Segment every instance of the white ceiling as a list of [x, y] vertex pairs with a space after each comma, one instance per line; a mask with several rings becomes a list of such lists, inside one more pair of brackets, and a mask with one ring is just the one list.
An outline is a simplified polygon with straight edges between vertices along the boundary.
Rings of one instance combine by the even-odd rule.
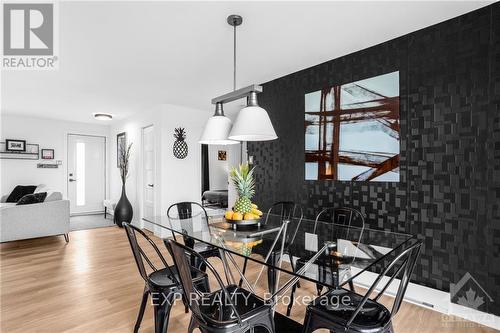
[[2, 112], [60, 119], [93, 122], [92, 113], [110, 113], [120, 119], [162, 103], [183, 105], [207, 110], [207, 117], [212, 113], [211, 98], [230, 91], [232, 87], [232, 28], [226, 22], [226, 16], [235, 13], [244, 17], [243, 25], [238, 28], [238, 88], [253, 83], [262, 83], [296, 71], [391, 39], [487, 5], [485, 1], [463, 2], [389, 2], [370, 1], [366, 2], [108, 2], [60, 2], [60, 66], [58, 71], [2, 71]]

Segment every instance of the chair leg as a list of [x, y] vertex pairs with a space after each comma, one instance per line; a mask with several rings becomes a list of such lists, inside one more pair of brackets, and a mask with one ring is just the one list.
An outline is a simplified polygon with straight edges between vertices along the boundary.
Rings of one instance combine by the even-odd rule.
[[293, 305], [294, 299], [294, 295], [296, 291], [297, 285], [299, 283], [295, 283], [292, 288], [291, 294], [290, 297], [290, 302], [287, 307], [287, 310], [286, 315], [289, 316], [290, 316]]
[[[274, 294], [276, 287], [276, 283], [277, 273], [275, 269], [271, 268], [273, 266], [268, 266], [267, 269], [268, 289], [270, 294]], [[274, 265], [275, 259], [274, 253], [273, 255], [272, 253], [270, 260], [271, 258], [272, 265]]]
[[310, 333], [314, 331], [314, 329], [312, 320], [312, 316], [310, 312], [311, 311], [306, 311], [306, 314], [303, 325], [303, 329], [302, 333]]
[[[242, 271], [242, 275], [245, 275], [247, 266], [248, 259], [246, 257], [244, 260], [244, 263]], [[243, 278], [240, 278], [238, 286], [241, 288], [243, 283]]]
[[[293, 263], [293, 257], [290, 252], [286, 253], [288, 254], [292, 270], [293, 272], [297, 271], [295, 269], [294, 261]], [[297, 281], [297, 288], [300, 288], [300, 281]]]
[[69, 234], [67, 233], [65, 233], [64, 236], [66, 243], [69, 243]]
[[170, 312], [175, 295], [174, 293], [170, 293], [167, 295], [162, 294], [163, 298], [161, 300], [163, 304], [154, 304], [155, 329], [155, 333], [163, 333], [167, 332], [168, 325]]
[[317, 294], [319, 296], [321, 295], [323, 288], [323, 286], [318, 284], [316, 284]]
[[190, 333], [193, 333], [194, 331], [197, 327], [196, 323], [193, 317], [192, 316], [189, 324], [188, 331], [186, 332]]
[[145, 287], [143, 292], [143, 296], [142, 298], [140, 307], [138, 315], [134, 329], [134, 333], [140, 332], [139, 331], [139, 329], [142, 321], [146, 306], [149, 295], [149, 290]]
[[349, 286], [349, 287], [351, 291], [355, 291], [354, 285], [352, 280], [348, 282]]

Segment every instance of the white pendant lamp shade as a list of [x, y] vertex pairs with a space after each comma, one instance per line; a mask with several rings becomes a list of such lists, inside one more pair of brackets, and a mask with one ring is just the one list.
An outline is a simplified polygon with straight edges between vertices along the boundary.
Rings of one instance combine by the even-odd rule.
[[267, 111], [259, 106], [254, 105], [252, 106], [247, 106], [240, 111], [236, 119], [228, 138], [232, 140], [243, 141], [266, 141], [273, 140], [278, 138], [272, 124]]
[[222, 109], [222, 104], [217, 103], [216, 107], [216, 111], [214, 115], [207, 122], [201, 137], [199, 143], [203, 144], [216, 145], [221, 145], [238, 144], [239, 142], [233, 140], [229, 140], [228, 135], [231, 129], [232, 125], [231, 120], [224, 115]]
[[267, 111], [259, 106], [257, 100], [257, 91], [252, 91], [247, 97], [247, 107], [244, 108], [239, 112], [228, 138], [232, 140], [245, 141], [265, 141], [274, 140], [278, 138], [272, 124]]

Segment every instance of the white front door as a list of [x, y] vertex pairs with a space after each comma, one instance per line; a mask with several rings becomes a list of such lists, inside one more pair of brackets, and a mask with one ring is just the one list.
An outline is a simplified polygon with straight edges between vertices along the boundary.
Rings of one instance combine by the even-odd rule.
[[106, 163], [106, 137], [68, 134], [68, 197], [70, 201], [70, 214], [81, 214], [103, 212], [103, 200], [105, 199]]
[[155, 147], [154, 128], [153, 125], [143, 128], [142, 134], [143, 152], [143, 218], [152, 219], [155, 214], [155, 197], [154, 193], [155, 181]]

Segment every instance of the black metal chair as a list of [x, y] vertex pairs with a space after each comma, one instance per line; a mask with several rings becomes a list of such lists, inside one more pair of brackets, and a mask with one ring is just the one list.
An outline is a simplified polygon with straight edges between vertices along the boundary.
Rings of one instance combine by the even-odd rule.
[[[142, 321], [147, 301], [150, 294], [154, 300], [155, 333], [161, 333], [166, 332], [168, 325], [170, 310], [173, 303], [179, 296], [182, 296], [182, 289], [179, 288], [177, 281], [178, 271], [175, 266], [169, 266], [165, 259], [156, 245], [142, 230], [128, 223], [123, 223], [133, 254], [141, 276], [145, 280], [145, 285], [139, 312], [136, 323], [134, 328], [134, 332], [138, 332]], [[199, 270], [191, 267], [189, 271], [190, 276], [195, 284], [202, 290], [209, 291], [209, 283], [207, 275]], [[137, 239], [137, 234], [140, 234], [154, 250], [161, 262], [164, 268], [156, 268], [151, 260], [140, 245]], [[146, 267], [144, 261], [148, 264], [152, 271], [151, 273], [147, 273]], [[187, 306], [186, 298], [183, 299]]]
[[[269, 209], [267, 213], [264, 225], [268, 223], [269, 214], [279, 215], [282, 223], [285, 221], [290, 221], [290, 223], [294, 223], [294, 225], [290, 224], [287, 228], [287, 234], [285, 240], [285, 245], [283, 253], [283, 256], [288, 255], [292, 270], [295, 270], [292, 251], [290, 247], [294, 240], [303, 218], [303, 210], [301, 206], [292, 201], [281, 201], [273, 204]], [[268, 266], [267, 270], [268, 274], [268, 283], [270, 292], [274, 293], [276, 278], [276, 271]], [[263, 239], [264, 244], [254, 249], [254, 253], [264, 256], [268, 254], [263, 252], [262, 250], [268, 250], [272, 247], [273, 240], [267, 239]], [[279, 255], [281, 251], [281, 247], [279, 243], [278, 242], [272, 251], [268, 262], [276, 263], [279, 258]], [[246, 271], [248, 259], [245, 257], [242, 273], [244, 275]], [[240, 278], [239, 284], [240, 288], [243, 282]]]
[[[208, 215], [205, 208], [201, 204], [194, 202], [179, 202], [171, 205], [167, 211], [167, 215], [171, 222], [179, 221], [181, 224], [189, 222], [189, 219], [199, 216], [205, 219], [207, 226], [209, 225]], [[214, 246], [200, 242], [194, 242], [190, 237], [183, 236], [184, 244], [198, 253], [205, 259], [213, 257], [216, 257], [220, 259], [220, 250]], [[190, 256], [190, 262], [192, 266], [204, 271], [206, 269], [203, 261], [199, 261], [196, 256]], [[175, 232], [172, 232], [173, 237], [176, 241], [178, 236]], [[182, 226], [183, 230], [189, 226]]]
[[[168, 245], [173, 256], [175, 264], [179, 271], [180, 282], [188, 300], [188, 305], [192, 312], [192, 315], [188, 330], [189, 333], [193, 332], [197, 328], [206, 333], [211, 333], [254, 332], [255, 328], [260, 327], [271, 333], [274, 333], [274, 323], [272, 306], [256, 295], [246, 290], [235, 285], [229, 285], [225, 286], [221, 277], [216, 270], [204, 257], [197, 253], [192, 249], [170, 239]], [[205, 262], [207, 268], [212, 273], [220, 288], [219, 290], [211, 293], [205, 293], [196, 288], [192, 281], [189, 272], [189, 265], [185, 253], [187, 252]]]
[[[364, 217], [362, 213], [355, 209], [347, 207], [334, 208], [333, 206], [322, 210], [317, 214], [314, 225], [313, 234], [317, 233], [318, 222], [327, 222], [339, 225], [345, 226], [345, 229], [341, 230], [341, 234], [339, 234], [339, 230], [336, 230], [336, 236], [348, 239], [353, 238], [350, 234], [350, 228], [356, 229], [355, 235], [359, 235], [357, 241], [360, 242], [365, 225]], [[329, 275], [332, 284], [336, 284], [338, 289], [340, 286], [339, 273], [338, 271], [346, 268], [337, 267], [337, 269], [327, 266], [332, 266], [330, 262], [321, 263], [324, 258], [319, 258], [316, 262], [319, 267], [318, 274], [322, 275], [324, 280], [327, 280]], [[296, 269], [298, 270], [308, 262], [310, 258], [299, 258], [296, 262]], [[320, 295], [323, 289], [323, 285], [317, 284], [316, 287], [318, 296]], [[293, 302], [289, 302], [287, 309], [287, 315], [290, 315], [293, 304]], [[297, 285], [292, 286], [291, 299], [293, 299]], [[350, 289], [354, 292], [354, 285], [351, 279], [349, 285]]]
[[[336, 332], [365, 333], [384, 333], [393, 332], [392, 323], [392, 318], [398, 311], [403, 299], [421, 248], [421, 242], [416, 242], [400, 253], [386, 266], [364, 296], [345, 289], [335, 289], [331, 290], [315, 300], [307, 307], [303, 333], [309, 333], [321, 328]], [[401, 275], [399, 286], [390, 311], [378, 301], [392, 282]], [[374, 298], [369, 298], [381, 281], [392, 269], [391, 277]]]

